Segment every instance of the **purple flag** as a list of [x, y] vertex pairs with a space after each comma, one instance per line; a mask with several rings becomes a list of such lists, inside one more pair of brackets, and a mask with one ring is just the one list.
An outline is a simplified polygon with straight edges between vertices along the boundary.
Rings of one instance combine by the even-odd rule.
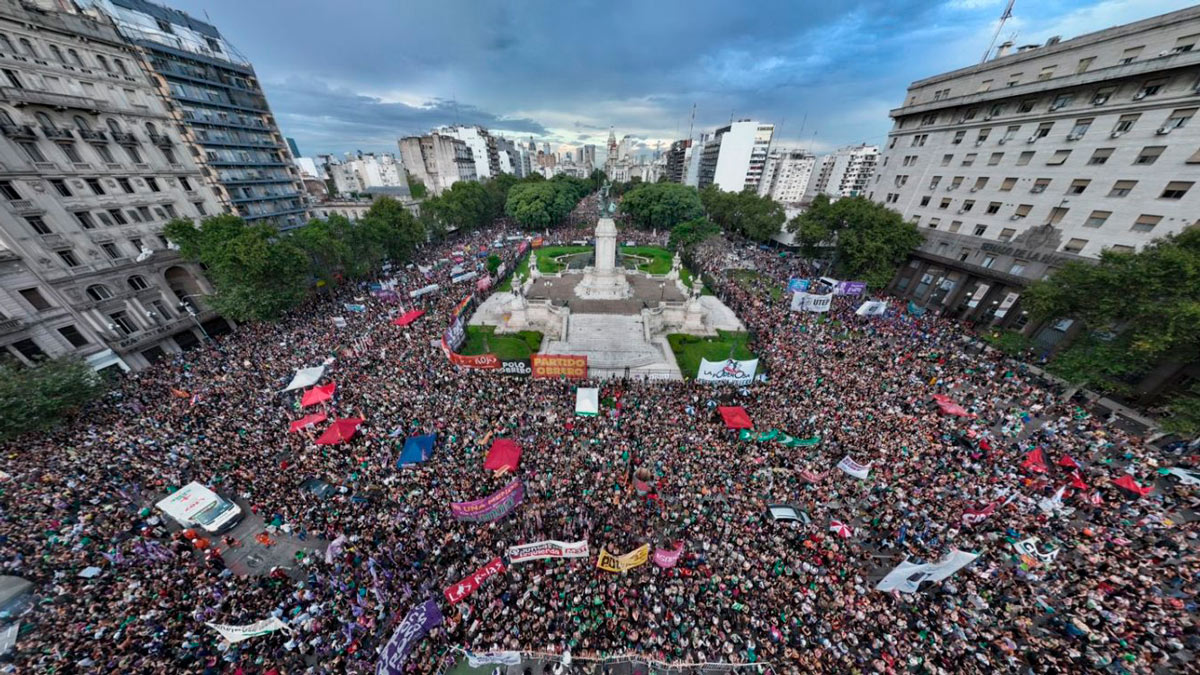
[[429, 599], [423, 604], [413, 607], [397, 627], [393, 635], [381, 653], [375, 675], [401, 675], [404, 663], [413, 646], [433, 628], [441, 624], [443, 620], [443, 616], [435, 600]]

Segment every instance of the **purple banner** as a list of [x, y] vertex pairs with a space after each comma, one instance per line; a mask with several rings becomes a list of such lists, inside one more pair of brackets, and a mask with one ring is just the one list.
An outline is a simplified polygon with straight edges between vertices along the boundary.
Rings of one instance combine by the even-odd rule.
[[843, 281], [838, 283], [834, 291], [836, 295], [846, 295], [855, 296], [860, 295], [865, 291], [867, 284], [861, 281]]
[[431, 599], [422, 604], [413, 607], [397, 627], [392, 637], [381, 653], [375, 675], [402, 675], [403, 667], [409, 653], [418, 641], [422, 639], [431, 629], [441, 624], [443, 620], [443, 616], [435, 600]]
[[490, 496], [475, 501], [456, 503], [451, 503], [451, 511], [456, 520], [472, 522], [490, 522], [508, 515], [523, 500], [524, 494], [523, 483], [518, 479], [508, 484], [503, 488]]
[[676, 565], [683, 551], [684, 545], [681, 541], [674, 550], [668, 549], [656, 548], [653, 559], [656, 565], [663, 568], [670, 568]]

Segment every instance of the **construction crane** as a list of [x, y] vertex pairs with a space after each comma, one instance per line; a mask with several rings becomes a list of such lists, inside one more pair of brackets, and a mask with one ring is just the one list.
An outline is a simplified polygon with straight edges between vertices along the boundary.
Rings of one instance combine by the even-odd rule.
[[1012, 11], [1016, 0], [1008, 0], [1007, 4], [991, 41], [981, 60], [981, 64], [987, 61], [994, 47], [1000, 33], [1006, 21], [1012, 17]]

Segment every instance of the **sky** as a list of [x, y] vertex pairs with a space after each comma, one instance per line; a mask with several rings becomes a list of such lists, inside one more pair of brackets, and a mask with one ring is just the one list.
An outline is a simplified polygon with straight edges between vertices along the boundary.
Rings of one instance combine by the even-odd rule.
[[[1007, 0], [725, 0], [542, 0], [165, 0], [170, 5], [213, 23], [254, 65], [283, 134], [295, 139], [303, 155], [396, 151], [396, 139], [444, 124], [479, 124], [513, 139], [544, 141], [561, 150], [588, 143], [604, 147], [611, 126], [619, 138], [630, 135], [642, 153], [687, 136], [694, 104], [696, 134], [745, 117], [776, 124], [776, 145], [822, 152], [859, 143], [882, 144], [891, 125], [887, 112], [900, 104], [911, 81], [980, 62], [995, 32]], [[1039, 45], [1055, 34], [1064, 39], [1190, 6], [1190, 0], [1018, 0], [997, 41]]]

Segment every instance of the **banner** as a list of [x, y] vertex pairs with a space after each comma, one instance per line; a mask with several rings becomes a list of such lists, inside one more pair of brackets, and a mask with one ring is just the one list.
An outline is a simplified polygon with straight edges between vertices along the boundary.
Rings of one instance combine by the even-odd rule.
[[823, 295], [817, 295], [805, 293], [794, 293], [790, 307], [792, 311], [803, 311], [819, 313], [829, 312], [833, 294]]
[[725, 361], [710, 361], [702, 357], [696, 380], [702, 382], [735, 384], [743, 386], [752, 383], [757, 369], [758, 359], [744, 360], [729, 359]]
[[821, 438], [817, 436], [805, 439], [801, 439], [791, 436], [775, 428], [765, 432], [753, 432], [747, 429], [742, 429], [739, 433], [739, 440], [768, 441], [773, 440], [787, 447], [807, 447], [816, 445], [820, 443]]
[[500, 361], [499, 370], [500, 374], [527, 377], [532, 374], [532, 369], [530, 359], [514, 359], [512, 360], [504, 360]]
[[377, 666], [376, 675], [402, 675], [404, 663], [413, 646], [433, 628], [441, 624], [443, 620], [442, 614], [435, 600], [430, 599], [420, 605], [413, 607], [397, 627], [391, 638], [382, 651]]
[[584, 540], [575, 542], [565, 542], [554, 540], [548, 540], [512, 546], [507, 549], [507, 554], [510, 564], [525, 562], [542, 559], [584, 558], [589, 557], [588, 541]]
[[967, 304], [968, 308], [976, 308], [986, 295], [990, 287], [988, 284], [980, 284], [976, 289], [970, 298]]
[[654, 563], [661, 568], [671, 568], [675, 566], [680, 558], [684, 548], [683, 542], [680, 542], [675, 549], [668, 549], [656, 548], [653, 558]]
[[787, 292], [792, 293], [804, 293], [808, 291], [811, 283], [808, 279], [791, 278], [788, 282], [787, 287]]
[[1055, 560], [1059, 552], [1058, 548], [1050, 549], [1044, 553], [1040, 550], [1040, 539], [1036, 537], [1031, 537], [1024, 540], [1012, 543], [1012, 547], [1019, 555], [1035, 559], [1042, 564], [1049, 564]]
[[867, 284], [862, 281], [840, 281], [834, 289], [834, 295], [844, 295], [855, 296], [860, 295], [865, 291]]
[[982, 522], [994, 513], [997, 507], [997, 503], [993, 502], [983, 509], [976, 510], [974, 509], [965, 509], [961, 517], [962, 523], [968, 526], [977, 524]]
[[533, 378], [543, 378], [566, 377], [572, 379], [585, 379], [587, 375], [587, 357], [572, 355], [549, 355], [533, 354], [531, 358], [532, 374]]
[[490, 522], [510, 514], [524, 498], [524, 490], [522, 482], [518, 479], [513, 481], [495, 493], [484, 498], [468, 502], [454, 503], [450, 505], [452, 513], [456, 520], [471, 522]]
[[457, 352], [462, 346], [466, 339], [465, 327], [461, 318], [455, 317], [451, 322], [445, 331], [443, 338], [444, 343], [453, 351]]
[[880, 316], [886, 313], [888, 304], [887, 301], [876, 301], [871, 300], [863, 302], [854, 313], [859, 316]]
[[487, 370], [493, 370], [501, 367], [501, 363], [498, 357], [491, 353], [470, 356], [457, 354], [447, 345], [445, 339], [443, 339], [441, 345], [444, 352], [451, 363], [456, 366], [468, 368]]
[[485, 652], [478, 654], [466, 651], [467, 660], [471, 668], [480, 668], [489, 665], [518, 665], [523, 661], [520, 652], [512, 651]]
[[965, 552], [955, 549], [936, 563], [917, 564], [902, 562], [882, 579], [875, 589], [881, 591], [897, 590], [905, 593], [915, 593], [922, 582], [927, 581], [939, 582], [951, 576], [958, 570], [975, 560], [979, 554]]
[[504, 571], [505, 566], [500, 557], [496, 557], [478, 570], [452, 586], [444, 590], [444, 594], [448, 602], [454, 604], [469, 596], [476, 590], [489, 578]]
[[610, 572], [624, 572], [642, 565], [646, 563], [649, 557], [650, 544], [645, 544], [630, 552], [620, 556], [614, 556], [602, 548], [598, 558], [597, 567]]
[[994, 319], [1000, 319], [1004, 317], [1016, 302], [1019, 297], [1019, 294], [1014, 292], [1009, 292], [1001, 302], [994, 314]]
[[907, 311], [915, 317], [919, 317], [923, 316], [926, 312], [926, 308], [917, 306], [914, 302], [910, 301], [907, 304]]
[[599, 409], [599, 388], [592, 388], [578, 387], [576, 393], [575, 414], [581, 416], [597, 416]]
[[287, 625], [275, 616], [247, 625], [234, 625], [220, 624], [205, 622], [207, 626], [217, 631], [229, 642], [235, 644], [250, 638], [268, 634], [281, 629], [290, 633]]
[[868, 465], [864, 466], [854, 461], [848, 454], [838, 463], [837, 468], [858, 479], [865, 479], [869, 476], [870, 466]]
[[361, 304], [343, 303], [344, 309], [350, 312], [361, 313], [366, 311], [365, 305]]
[[470, 271], [463, 274], [457, 275], [452, 277], [451, 280], [452, 283], [459, 283], [477, 278], [478, 277], [478, 273], [474, 271]]
[[439, 290], [440, 286], [437, 284], [432, 284], [410, 292], [409, 296], [412, 300], [422, 296]]

